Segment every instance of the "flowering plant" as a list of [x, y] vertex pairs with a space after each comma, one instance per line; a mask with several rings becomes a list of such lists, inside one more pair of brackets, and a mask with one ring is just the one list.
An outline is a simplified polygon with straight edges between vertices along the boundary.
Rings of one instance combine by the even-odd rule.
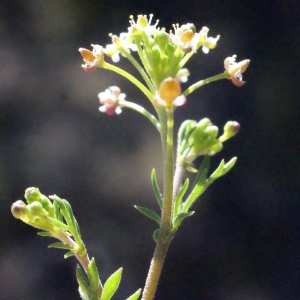
[[[185, 65], [201, 47], [203, 53], [207, 54], [216, 47], [220, 36], [208, 37], [209, 28], [204, 27], [198, 32], [192, 23], [173, 25], [173, 29], [168, 33], [165, 28], [158, 27], [159, 20], [152, 24], [153, 15], [139, 15], [136, 20], [131, 16], [128, 31], [119, 36], [111, 34], [112, 43], [104, 47], [92, 44], [92, 51], [81, 47], [79, 50], [84, 62], [82, 68], [88, 73], [100, 68], [111, 70], [126, 78], [140, 89], [153, 106], [154, 114], [135, 102], [128, 101], [118, 86], [112, 86], [99, 94], [100, 111], [109, 115], [120, 114], [124, 108], [133, 109], [147, 118], [156, 128], [161, 138], [162, 144], [164, 172], [163, 193], [157, 181], [155, 169], [151, 174], [151, 181], [160, 211], [160, 215], [148, 208], [135, 205], [136, 209], [157, 223], [158, 227], [152, 235], [156, 245], [144, 288], [136, 291], [127, 300], [138, 299], [142, 293], [142, 300], [153, 300], [167, 251], [171, 242], [184, 219], [193, 215], [192, 206], [195, 202], [215, 180], [229, 172], [236, 162], [236, 156], [227, 162], [222, 160], [216, 170], [209, 172], [210, 157], [221, 151], [224, 142], [232, 137], [239, 131], [240, 125], [235, 121], [228, 121], [223, 128], [223, 133], [219, 136], [219, 129], [207, 118], [197, 121], [188, 119], [182, 123], [178, 131], [176, 152], [174, 146], [174, 112], [177, 107], [186, 104], [187, 96], [204, 85], [220, 79], [229, 79], [238, 87], [244, 85], [242, 74], [251, 62], [247, 59], [236, 63], [236, 54], [224, 60], [224, 71], [217, 75], [198, 81], [182, 92], [180, 82], [186, 82], [190, 74]], [[102, 300], [111, 299], [119, 285], [122, 273], [122, 267], [114, 273], [102, 284], [94, 259], [89, 259], [78, 225], [69, 202], [55, 195], [47, 197], [34, 187], [25, 190], [26, 203], [21, 200], [16, 201], [12, 206], [13, 216], [32, 226], [41, 230], [40, 235], [56, 238], [60, 241], [48, 246], [68, 250], [64, 257], [75, 256], [79, 262], [76, 271], [80, 297], [85, 300]], [[141, 75], [144, 83], [117, 66], [106, 62], [105, 56], [110, 57], [115, 64], [119, 61], [121, 56], [129, 60]], [[199, 168], [193, 163], [199, 156], [204, 157]], [[191, 185], [187, 173], [196, 173], [194, 181]], [[136, 60], [136, 56], [140, 58], [141, 64]]]

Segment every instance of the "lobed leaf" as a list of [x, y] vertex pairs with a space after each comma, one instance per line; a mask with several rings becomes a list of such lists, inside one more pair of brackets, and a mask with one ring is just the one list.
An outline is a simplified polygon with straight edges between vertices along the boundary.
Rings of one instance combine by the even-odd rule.
[[181, 212], [186, 213], [198, 197], [205, 191], [206, 187], [207, 169], [205, 169], [201, 175], [198, 181], [190, 194], [186, 200], [183, 204], [183, 206], [181, 210]]
[[237, 157], [233, 157], [231, 160], [226, 163], [223, 169], [222, 176], [229, 172], [232, 169], [236, 162], [237, 161]]
[[220, 177], [221, 175], [222, 177], [224, 167], [225, 165], [224, 158], [220, 163], [216, 170], [211, 174], [209, 179], [214, 181], [216, 179]]

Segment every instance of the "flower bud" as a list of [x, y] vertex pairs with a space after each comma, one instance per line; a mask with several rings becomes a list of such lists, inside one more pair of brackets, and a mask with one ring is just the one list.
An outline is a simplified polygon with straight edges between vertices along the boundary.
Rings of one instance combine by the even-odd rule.
[[27, 208], [31, 214], [37, 216], [35, 215], [42, 216], [46, 216], [50, 215], [48, 213], [39, 202], [36, 201], [32, 203], [27, 205]]
[[217, 137], [219, 131], [218, 127], [214, 125], [209, 125], [211, 126], [207, 126], [206, 131], [206, 132], [210, 137], [215, 138]]
[[207, 126], [212, 125], [212, 124], [209, 118], [204, 118], [198, 122], [197, 127], [197, 128], [202, 130], [206, 128]]
[[167, 44], [166, 48], [165, 49], [165, 53], [168, 57], [172, 57], [176, 49], [176, 46], [171, 44]]
[[25, 203], [21, 200], [17, 200], [19, 201], [14, 202], [11, 208], [11, 211], [14, 217], [18, 219], [25, 216], [26, 215], [28, 210]]
[[40, 200], [42, 194], [40, 193], [39, 189], [34, 187], [30, 187], [25, 190], [25, 196], [24, 194], [26, 201], [27, 199], [28, 204], [29, 204], [35, 201], [39, 201], [39, 198]]
[[154, 65], [156, 65], [156, 66], [160, 64], [161, 60], [160, 54], [160, 50], [158, 46], [156, 45], [152, 47], [152, 57]]
[[154, 36], [154, 40], [155, 42], [161, 49], [165, 49], [166, 45], [169, 43], [170, 35], [163, 30], [161, 30]]
[[238, 122], [234, 121], [228, 121], [225, 125], [223, 129], [224, 131], [224, 133], [219, 137], [219, 141], [223, 142], [229, 139], [234, 136], [239, 132], [240, 128], [240, 124]]
[[187, 68], [183, 68], [181, 69], [177, 72], [177, 73], [175, 78], [181, 82], [184, 83], [188, 81], [188, 77], [190, 74], [188, 69]]

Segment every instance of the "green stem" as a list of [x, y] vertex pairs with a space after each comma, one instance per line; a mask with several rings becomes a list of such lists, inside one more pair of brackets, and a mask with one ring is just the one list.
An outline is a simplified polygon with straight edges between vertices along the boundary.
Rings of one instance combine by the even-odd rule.
[[224, 73], [222, 73], [205, 79], [203, 80], [201, 80], [196, 83], [192, 85], [182, 93], [182, 95], [186, 96], [192, 93], [192, 92], [206, 84], [210, 83], [217, 80], [223, 79], [229, 77]]
[[[88, 266], [90, 262], [87, 252], [86, 251], [84, 255], [81, 255], [75, 254], [75, 256], [80, 263], [86, 273], [87, 273]], [[68, 244], [72, 246], [76, 246], [77, 244], [69, 237], [62, 233], [59, 233], [54, 236], [63, 242], [63, 243]], [[103, 287], [101, 281], [99, 281], [99, 290], [98, 294], [101, 295], [103, 290]]]
[[113, 71], [126, 78], [138, 87], [153, 104], [153, 94], [149, 91], [145, 85], [144, 85], [138, 80], [133, 76], [127, 72], [122, 69], [108, 63], [104, 62], [102, 66], [101, 67], [105, 69], [107, 69]]
[[122, 100], [117, 103], [120, 105], [120, 106], [130, 108], [136, 111], [146, 117], [157, 129], [160, 133], [160, 124], [156, 117], [150, 113], [143, 107], [135, 103], [128, 101]]
[[150, 91], [154, 94], [155, 94], [155, 89], [151, 81], [146, 73], [142, 67], [135, 59], [130, 53], [129, 51], [126, 51], [126, 49], [120, 48], [120, 52], [130, 61], [139, 72], [145, 81]]
[[173, 109], [167, 109], [167, 119], [164, 123], [160, 118], [162, 124], [161, 133], [162, 141], [164, 152], [164, 199], [162, 209], [160, 230], [160, 235], [158, 239], [152, 260], [150, 266], [145, 286], [143, 293], [142, 300], [153, 300], [154, 298], [166, 254], [171, 241], [171, 239], [165, 242], [165, 240], [172, 228], [173, 200], [173, 122], [174, 124], [173, 115]]

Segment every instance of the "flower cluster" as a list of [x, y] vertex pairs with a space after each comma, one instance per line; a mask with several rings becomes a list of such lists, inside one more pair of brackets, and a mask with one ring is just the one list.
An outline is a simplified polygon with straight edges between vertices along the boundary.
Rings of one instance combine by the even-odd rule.
[[[212, 37], [208, 36], [209, 28], [203, 26], [200, 31], [197, 31], [195, 25], [191, 23], [181, 25], [177, 24], [173, 25], [173, 29], [167, 32], [165, 28], [158, 27], [159, 19], [153, 24], [153, 14], [148, 15], [138, 15], [136, 19], [130, 15], [130, 25], [127, 32], [123, 32], [119, 35], [109, 34], [113, 42], [104, 47], [97, 45], [92, 45], [93, 49], [92, 51], [82, 48], [79, 49], [85, 63], [81, 66], [86, 72], [91, 72], [100, 67], [114, 71], [125, 77], [135, 84], [147, 97], [151, 102], [157, 111], [157, 106], [162, 106], [168, 109], [182, 105], [186, 102], [186, 96], [204, 84], [220, 79], [225, 78], [229, 79], [237, 86], [241, 86], [246, 82], [242, 80], [242, 74], [247, 68], [250, 62], [249, 60], [244, 60], [240, 62], [236, 62], [236, 55], [226, 58], [224, 62], [225, 72], [194, 84], [182, 93], [180, 83], [186, 83], [190, 74], [188, 69], [184, 67], [187, 62], [198, 49], [202, 48], [203, 53], [207, 54], [212, 49], [216, 47], [220, 36]], [[109, 115], [118, 114], [122, 111], [120, 102], [125, 99], [125, 94], [121, 94], [119, 87], [112, 87], [99, 94], [99, 98], [102, 105], [99, 110]], [[123, 70], [104, 61], [104, 55], [111, 57], [112, 61], [116, 63], [120, 60], [120, 56], [127, 58], [139, 72], [145, 83], [145, 85], [137, 79]], [[132, 51], [137, 52], [142, 64], [140, 64], [132, 54]]]

